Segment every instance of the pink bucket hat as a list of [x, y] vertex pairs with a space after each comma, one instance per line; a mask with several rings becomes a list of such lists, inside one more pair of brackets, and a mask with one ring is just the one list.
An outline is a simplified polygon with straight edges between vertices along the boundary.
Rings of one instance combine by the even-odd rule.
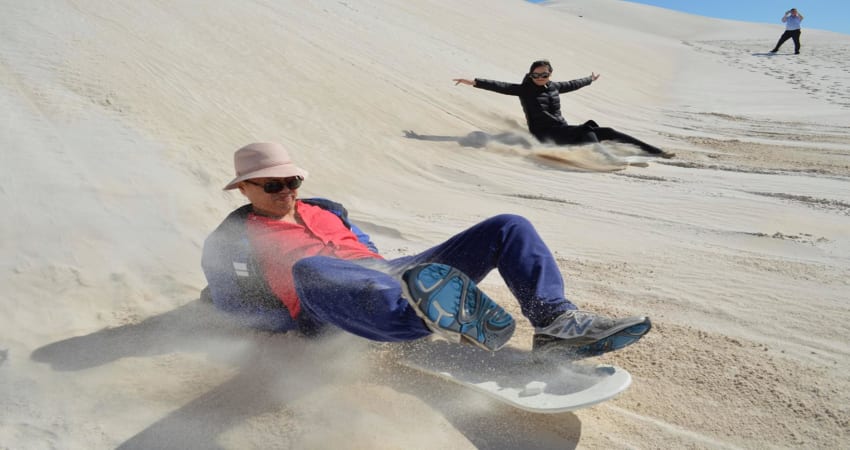
[[306, 179], [308, 175], [307, 171], [295, 165], [287, 151], [280, 143], [252, 143], [237, 150], [234, 155], [234, 163], [236, 178], [226, 185], [223, 190], [235, 189], [237, 184], [242, 181], [255, 178], [284, 178], [298, 176]]

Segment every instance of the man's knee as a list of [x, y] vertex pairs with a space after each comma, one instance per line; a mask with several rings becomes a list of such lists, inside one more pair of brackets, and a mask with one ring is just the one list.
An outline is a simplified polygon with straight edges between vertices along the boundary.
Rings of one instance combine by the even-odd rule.
[[322, 272], [322, 269], [333, 263], [337, 259], [325, 256], [312, 256], [310, 257], [302, 258], [293, 265], [292, 273], [295, 280], [304, 279], [312, 279]]
[[298, 261], [294, 264], [292, 269], [293, 273], [297, 273], [314, 270], [313, 269], [315, 265], [314, 260], [320, 257], [306, 257], [308, 258], [303, 258]]
[[526, 218], [516, 214], [504, 213], [506, 214], [500, 214], [489, 219], [500, 228], [504, 229], [525, 230], [533, 230], [534, 228], [530, 221]]

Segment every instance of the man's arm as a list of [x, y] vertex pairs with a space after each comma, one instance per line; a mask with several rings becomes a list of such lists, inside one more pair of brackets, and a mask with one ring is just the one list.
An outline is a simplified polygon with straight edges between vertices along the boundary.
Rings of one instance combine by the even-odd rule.
[[251, 211], [251, 205], [245, 205], [230, 214], [225, 220], [204, 242], [201, 265], [209, 286], [201, 296], [212, 302], [217, 308], [226, 312], [239, 323], [245, 326], [268, 331], [280, 332], [295, 329], [297, 324], [291, 317], [288, 309], [269, 289], [252, 254], [252, 250], [244, 229], [247, 214]]

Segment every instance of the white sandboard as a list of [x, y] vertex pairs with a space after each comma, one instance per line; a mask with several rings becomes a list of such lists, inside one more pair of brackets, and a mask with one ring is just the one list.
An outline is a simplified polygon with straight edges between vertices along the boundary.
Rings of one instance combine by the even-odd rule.
[[559, 413], [588, 407], [610, 399], [627, 389], [631, 383], [631, 375], [624, 369], [609, 365], [586, 365], [568, 362], [550, 363], [535, 363], [528, 352], [507, 347], [497, 352], [489, 352], [470, 345], [462, 345], [441, 341], [424, 341], [410, 344], [399, 359], [399, 363], [407, 367], [440, 377], [476, 391], [520, 409], [538, 413]]

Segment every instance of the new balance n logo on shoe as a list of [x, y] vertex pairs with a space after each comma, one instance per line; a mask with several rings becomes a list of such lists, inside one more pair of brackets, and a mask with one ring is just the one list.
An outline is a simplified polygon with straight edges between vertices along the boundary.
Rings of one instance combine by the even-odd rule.
[[572, 337], [583, 336], [593, 322], [593, 317], [584, 317], [578, 321], [574, 315], [567, 321], [559, 331], [554, 334], [562, 338], [567, 338]]

